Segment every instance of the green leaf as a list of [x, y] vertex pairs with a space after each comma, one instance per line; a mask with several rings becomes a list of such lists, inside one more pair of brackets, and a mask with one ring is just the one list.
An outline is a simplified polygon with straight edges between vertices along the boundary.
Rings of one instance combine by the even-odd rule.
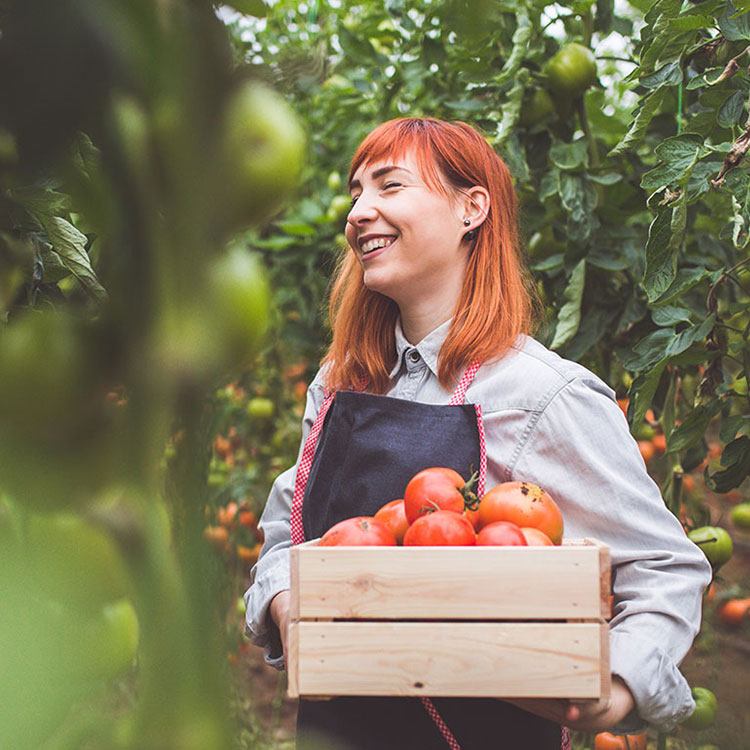
[[691, 15], [687, 16], [681, 16], [670, 21], [669, 28], [676, 32], [683, 32], [702, 29], [709, 29], [713, 27], [715, 21], [712, 17], [705, 15]]
[[666, 88], [660, 87], [644, 97], [641, 101], [639, 109], [627, 133], [620, 143], [611, 150], [608, 155], [614, 157], [631, 150], [641, 143], [651, 122], [661, 106], [666, 92]]
[[594, 211], [596, 207], [597, 199], [596, 189], [588, 181], [584, 175], [567, 172], [561, 172], [560, 177], [560, 201], [568, 213], [568, 226], [569, 238], [573, 241], [586, 242], [592, 234], [595, 217]]
[[304, 222], [298, 221], [278, 221], [277, 225], [281, 231], [288, 235], [305, 237], [306, 236], [312, 236], [316, 234], [315, 228]]
[[516, 77], [516, 82], [509, 92], [502, 107], [502, 118], [497, 128], [496, 134], [493, 140], [496, 148], [500, 148], [515, 129], [519, 119], [524, 91], [530, 74], [528, 69], [522, 68]]
[[516, 22], [517, 26], [512, 38], [512, 50], [502, 69], [495, 79], [495, 84], [499, 86], [504, 84], [515, 76], [528, 52], [529, 42], [531, 38], [533, 29], [527, 10], [522, 8], [516, 13]]
[[746, 92], [739, 90], [733, 93], [726, 99], [717, 112], [717, 121], [720, 126], [726, 128], [739, 124], [741, 118], [744, 110]]
[[713, 474], [706, 473], [706, 483], [709, 488], [720, 493], [726, 492], [739, 486], [747, 477], [750, 473], [750, 439], [746, 436], [740, 436], [725, 446], [721, 459], [721, 465], [728, 467]]
[[267, 14], [268, 8], [262, 0], [223, 0], [224, 4], [228, 5], [244, 15], [253, 16], [257, 18], [264, 18]]
[[721, 411], [722, 403], [720, 399], [714, 399], [708, 403], [697, 407], [690, 412], [681, 424], [674, 428], [668, 435], [667, 440], [668, 452], [672, 453], [685, 450], [699, 443], [703, 438], [710, 421]]
[[98, 302], [103, 302], [108, 296], [98, 280], [91, 266], [89, 257], [86, 251], [87, 237], [67, 221], [57, 216], [39, 216], [47, 235], [48, 239], [54, 250], [58, 255], [63, 265], [75, 276], [90, 295]]
[[550, 148], [549, 155], [550, 161], [561, 170], [574, 170], [588, 165], [588, 158], [587, 143], [585, 139], [581, 139], [572, 143], [556, 143]]
[[646, 250], [646, 262], [643, 283], [649, 302], [656, 300], [670, 285], [675, 277], [677, 268], [676, 258], [672, 252], [671, 243], [671, 224], [673, 209], [667, 208], [658, 213], [650, 226]]
[[750, 40], [750, 13], [744, 13], [734, 18], [737, 11], [731, 0], [728, 0], [724, 14], [717, 21], [719, 28], [726, 39], [730, 41], [735, 41]]
[[673, 326], [680, 322], [690, 322], [692, 311], [684, 307], [668, 305], [656, 308], [650, 313], [655, 324], [661, 327]]
[[663, 85], [670, 86], [677, 85], [682, 81], [683, 75], [679, 60], [665, 64], [653, 73], [640, 79], [639, 83], [646, 88], [651, 89], [655, 89]]
[[707, 278], [711, 277], [711, 273], [703, 268], [682, 268], [678, 272], [674, 280], [659, 298], [653, 301], [651, 305], [666, 305], [679, 297], [683, 297], [685, 293]]
[[660, 360], [666, 358], [666, 350], [675, 335], [674, 328], [661, 328], [647, 335], [636, 344], [630, 354], [622, 357], [623, 366], [628, 370], [634, 372], [641, 372], [653, 366]]
[[598, 184], [607, 185], [615, 184], [622, 181], [623, 177], [620, 173], [614, 172], [609, 172], [598, 175], [589, 173], [588, 178], [589, 180]]
[[581, 315], [581, 305], [585, 283], [585, 259], [581, 259], [574, 268], [567, 286], [563, 295], [565, 302], [560, 310], [553, 340], [549, 347], [553, 350], [559, 348], [575, 335], [579, 327]]
[[631, 425], [640, 425], [643, 421], [646, 411], [650, 408], [664, 370], [668, 362], [668, 357], [658, 361], [650, 368], [635, 377], [629, 392], [630, 406], [628, 412], [628, 420]]
[[678, 355], [685, 351], [695, 343], [704, 340], [715, 324], [715, 315], [711, 314], [699, 325], [691, 326], [676, 334], [667, 347], [666, 354], [670, 358]]
[[641, 187], [647, 190], [653, 190], [676, 183], [682, 180], [695, 164], [702, 149], [704, 139], [699, 135], [691, 133], [686, 133], [666, 139], [655, 148], [655, 153], [664, 163], [644, 174], [641, 181]]

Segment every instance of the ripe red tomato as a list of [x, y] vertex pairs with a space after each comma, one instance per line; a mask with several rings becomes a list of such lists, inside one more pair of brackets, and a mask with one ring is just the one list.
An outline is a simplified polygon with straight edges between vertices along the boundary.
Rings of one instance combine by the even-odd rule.
[[390, 528], [396, 538], [397, 544], [402, 544], [405, 533], [409, 526], [405, 511], [403, 499], [397, 499], [387, 503], [378, 510], [374, 516], [375, 519], [384, 523]]
[[406, 517], [411, 525], [422, 515], [437, 510], [448, 510], [458, 513], [463, 513], [466, 506], [466, 494], [471, 488], [457, 472], [445, 467], [432, 467], [419, 472], [408, 482], [404, 495]]
[[392, 531], [382, 522], [366, 516], [361, 516], [344, 520], [334, 525], [320, 539], [319, 546], [374, 546], [379, 545], [396, 546], [396, 539]]
[[603, 732], [596, 735], [595, 740], [595, 750], [646, 750], [647, 746], [647, 734], [629, 735], [615, 735], [607, 732]]
[[500, 521], [489, 524], [481, 529], [477, 536], [476, 545], [497, 546], [528, 546], [527, 541], [520, 527], [516, 524], [509, 522]]
[[561, 543], [563, 535], [563, 519], [561, 511], [550, 495], [535, 483], [516, 481], [503, 483], [492, 488], [480, 499], [479, 511], [480, 529], [489, 524], [498, 521], [510, 521], [521, 527], [532, 527], [541, 530], [557, 545]]
[[551, 539], [543, 532], [538, 529], [529, 527], [521, 527], [521, 530], [527, 542], [527, 546], [555, 546]]
[[476, 535], [470, 521], [462, 514], [447, 510], [438, 510], [419, 517], [409, 527], [404, 537], [403, 546], [472, 546], [476, 544]]

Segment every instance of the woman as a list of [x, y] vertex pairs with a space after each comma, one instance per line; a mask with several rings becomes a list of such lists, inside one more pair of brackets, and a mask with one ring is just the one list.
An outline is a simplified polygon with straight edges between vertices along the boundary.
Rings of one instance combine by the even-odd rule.
[[520, 258], [516, 199], [508, 169], [479, 133], [467, 125], [426, 118], [405, 118], [383, 123], [364, 140], [353, 158], [349, 181], [353, 204], [345, 226], [349, 247], [338, 268], [329, 307], [334, 339], [309, 390], [299, 462], [276, 480], [261, 520], [266, 540], [246, 595], [248, 635], [266, 650], [267, 661], [282, 669], [289, 603], [289, 545], [319, 536], [342, 518], [373, 514], [385, 501], [401, 496], [408, 479], [425, 466], [446, 465], [467, 476], [471, 466], [483, 468], [488, 488], [503, 481], [526, 480], [548, 488], [562, 508], [568, 538], [596, 537], [611, 547], [615, 612], [610, 631], [612, 699], [583, 705], [553, 700], [504, 701], [479, 699], [341, 698], [323, 702], [299, 701], [298, 747], [317, 735], [326, 737], [323, 747], [368, 748], [525, 748], [557, 750], [566, 744], [567, 727], [592, 731], [613, 727], [633, 731], [650, 724], [667, 730], [688, 716], [694, 707], [688, 684], [677, 668], [699, 630], [702, 592], [712, 578], [709, 564], [666, 507], [645, 466], [612, 390], [589, 370], [548, 350], [530, 336], [534, 320], [531, 286]]

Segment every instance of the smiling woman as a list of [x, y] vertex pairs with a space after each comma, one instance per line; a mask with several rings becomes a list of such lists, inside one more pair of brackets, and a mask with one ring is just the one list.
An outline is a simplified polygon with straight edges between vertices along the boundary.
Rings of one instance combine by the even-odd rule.
[[[277, 478], [260, 522], [266, 540], [246, 594], [248, 635], [267, 650], [267, 662], [283, 669], [290, 609], [289, 550], [291, 545], [320, 537], [343, 519], [372, 515], [388, 501], [403, 497], [410, 478], [427, 467], [446, 467], [466, 479], [477, 470], [477, 496], [488, 503], [494, 486], [506, 482], [531, 483], [548, 489], [559, 505], [568, 538], [594, 537], [610, 547], [615, 613], [610, 623], [611, 697], [587, 703], [548, 699], [500, 700], [473, 698], [338, 697], [327, 701], [299, 701], [297, 748], [341, 746], [354, 749], [486, 750], [495, 746], [557, 750], [569, 747], [569, 729], [639, 731], [648, 723], [667, 730], [691, 714], [696, 703], [678, 667], [698, 631], [703, 591], [711, 577], [710, 566], [662, 501], [659, 489], [650, 478], [612, 389], [591, 371], [552, 352], [531, 336], [536, 323], [534, 292], [519, 252], [517, 202], [509, 171], [481, 134], [467, 125], [428, 118], [403, 118], [380, 124], [354, 154], [348, 179], [353, 204], [346, 220], [346, 240], [329, 299], [332, 341], [309, 391], [297, 464]], [[554, 531], [562, 535], [562, 518]]]

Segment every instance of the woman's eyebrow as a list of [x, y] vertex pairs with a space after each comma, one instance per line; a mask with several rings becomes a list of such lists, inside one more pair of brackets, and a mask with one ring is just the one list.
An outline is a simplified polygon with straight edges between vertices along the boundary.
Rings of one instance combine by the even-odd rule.
[[[393, 171], [403, 171], [411, 174], [410, 170], [394, 165], [385, 165], [387, 166], [380, 167], [374, 170], [371, 174], [371, 179], [375, 180], [380, 177]], [[350, 191], [355, 188], [361, 188], [361, 183], [358, 179], [353, 179], [348, 186]]]

